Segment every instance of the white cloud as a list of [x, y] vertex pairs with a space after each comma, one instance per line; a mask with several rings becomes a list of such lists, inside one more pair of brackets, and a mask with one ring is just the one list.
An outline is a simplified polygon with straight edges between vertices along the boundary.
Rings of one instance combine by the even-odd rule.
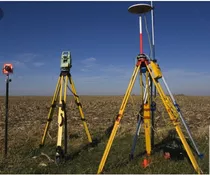
[[85, 59], [80, 62], [84, 65], [83, 66], [81, 70], [84, 71], [88, 71], [98, 65], [96, 62], [96, 58], [91, 57], [86, 59]]
[[23, 79], [23, 76], [19, 76], [16, 78], [20, 79]]
[[24, 71], [29, 68], [30, 68], [30, 66], [40, 67], [45, 65], [45, 63], [41, 61], [38, 61], [39, 58], [44, 56], [39, 54], [29, 53], [19, 53], [21, 54], [17, 54], [9, 56], [8, 57], [12, 59], [7, 59], [6, 61], [5, 57], [6, 59], [5, 55], [3, 58], [2, 56], [0, 57], [5, 59], [0, 62], [1, 63], [9, 63], [13, 64], [14, 68], [14, 70], [19, 70], [24, 69]]
[[41, 56], [39, 54], [29, 53], [22, 53], [20, 54], [16, 54], [18, 55], [14, 56], [14, 60], [17, 60], [24, 63], [28, 63], [32, 61], [39, 56]]
[[83, 69], [80, 69], [80, 71], [85, 72], [89, 72], [90, 70], [85, 68], [81, 68]]
[[82, 78], [82, 76], [78, 79], [83, 82], [89, 82], [87, 83], [92, 82], [99, 83], [104, 80], [109, 78], [109, 76], [103, 75], [101, 76], [83, 76]]
[[114, 65], [110, 65], [106, 67], [102, 67], [100, 70], [100, 71], [110, 73], [121, 73], [125, 72], [126, 69], [125, 66], [120, 65], [116, 66]]
[[19, 68], [24, 68], [25, 66], [25, 62], [23, 62], [16, 60], [14, 60], [12, 61], [14, 68], [18, 67]]
[[6, 59], [6, 56], [2, 57], [3, 59], [4, 60], [0, 62], [4, 63], [9, 63], [13, 64], [14, 68], [26, 68], [28, 65], [29, 64], [37, 57], [39, 56], [38, 54], [28, 53], [20, 53], [22, 54], [17, 54], [8, 56], [7, 55], [8, 59]]
[[32, 64], [36, 67], [40, 67], [46, 64], [43, 62], [35, 62]]
[[81, 63], [86, 64], [92, 63], [96, 61], [96, 58], [91, 57], [86, 59], [85, 59], [81, 61]]
[[91, 62], [96, 61], [96, 58], [91, 57], [91, 58], [86, 59], [86, 61]]

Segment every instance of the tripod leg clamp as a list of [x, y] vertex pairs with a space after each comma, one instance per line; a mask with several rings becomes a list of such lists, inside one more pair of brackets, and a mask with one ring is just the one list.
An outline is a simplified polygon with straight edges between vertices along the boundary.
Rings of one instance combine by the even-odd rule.
[[64, 122], [64, 117], [61, 113], [61, 120], [62, 118], [60, 125], [58, 126], [62, 126]]
[[56, 102], [55, 100], [51, 106], [53, 108], [57, 107], [56, 106]]
[[52, 118], [47, 119], [48, 122], [51, 122], [52, 120]]
[[79, 101], [78, 103], [76, 99], [75, 101], [76, 105], [82, 107], [82, 105]]

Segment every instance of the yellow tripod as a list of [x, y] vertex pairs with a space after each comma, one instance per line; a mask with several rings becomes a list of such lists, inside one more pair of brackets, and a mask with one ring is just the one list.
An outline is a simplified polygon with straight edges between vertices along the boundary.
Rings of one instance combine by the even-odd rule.
[[[139, 23], [140, 45], [140, 53], [137, 57], [137, 61], [127, 89], [125, 94], [118, 114], [115, 120], [113, 128], [107, 144], [99, 166], [97, 173], [101, 173], [105, 164], [107, 158], [113, 142], [121, 121], [127, 103], [136, 79], [139, 72], [140, 76], [140, 81], [142, 100], [142, 108], [139, 112], [138, 117], [139, 119], [135, 139], [134, 137], [134, 142], [130, 156], [132, 159], [136, 140], [138, 134], [142, 123], [144, 124], [145, 136], [146, 150], [147, 156], [151, 156], [152, 148], [154, 145], [154, 136], [152, 131], [151, 133], [151, 124], [154, 125], [154, 119], [153, 121], [155, 104], [152, 99], [153, 93], [152, 95], [153, 84], [155, 87], [155, 95], [156, 93], [156, 89], [161, 99], [173, 125], [181, 141], [194, 168], [197, 173], [202, 173], [202, 170], [201, 170], [181, 129], [180, 119], [186, 130], [190, 138], [199, 157], [203, 156], [199, 151], [183, 118], [180, 109], [173, 96], [162, 74], [158, 64], [153, 55], [154, 60], [150, 60], [143, 52], [143, 44], [142, 21], [142, 15], [144, 15], [146, 25], [146, 17], [144, 14], [152, 10], [154, 7], [147, 4], [136, 4], [129, 7], [129, 12], [140, 15], [139, 18]], [[162, 80], [169, 94], [169, 97], [165, 94], [159, 82], [161, 80]], [[145, 74], [146, 80], [145, 95], [143, 98], [143, 78], [142, 74]], [[154, 52], [154, 27], [152, 27], [153, 39], [153, 47], [150, 49]], [[149, 33], [147, 27], [146, 28], [147, 33]], [[149, 88], [152, 91], [149, 94]], [[153, 20], [153, 14], [152, 16], [152, 22]]]
[[[58, 95], [59, 97], [58, 110], [58, 129], [57, 140], [56, 157], [56, 161], [59, 161], [67, 152], [67, 124], [66, 103], [67, 89], [68, 87], [73, 94], [75, 101], [75, 102], [78, 107], [81, 117], [86, 134], [89, 142], [92, 143], [92, 139], [90, 134], [88, 128], [82, 109], [82, 106], [79, 100], [79, 96], [77, 95], [74, 83], [71, 75], [69, 70], [71, 66], [69, 64], [66, 68], [61, 66], [62, 69], [59, 77], [57, 83], [51, 105], [48, 115], [47, 123], [46, 124], [40, 146], [43, 146], [46, 138], [46, 135], [48, 131], [50, 123], [52, 120], [52, 118], [56, 104], [58, 100]], [[63, 126], [65, 126], [64, 138], [65, 144], [64, 148], [64, 152], [63, 153], [62, 144], [63, 130]], [[67, 53], [69, 57], [68, 58], [67, 60], [63, 60], [63, 63], [70, 60], [70, 53]], [[71, 89], [69, 88], [68, 83], [69, 81]], [[65, 53], [63, 53], [64, 57], [65, 59]]]
[[[131, 78], [127, 89], [122, 102], [119, 112], [117, 116], [110, 136], [107, 144], [102, 158], [97, 173], [101, 173], [105, 164], [107, 158], [113, 142], [117, 131], [119, 127], [121, 119], [122, 119], [125, 108], [133, 87], [138, 73], [140, 73], [140, 78], [141, 84], [142, 86], [142, 69], [146, 69], [146, 86], [149, 87], [149, 84], [148, 79], [150, 75], [151, 79], [155, 86], [158, 92], [172, 123], [173, 124], [180, 139], [194, 168], [197, 173], [202, 173], [202, 172], [193, 154], [189, 145], [186, 140], [184, 135], [181, 129], [179, 118], [179, 112], [180, 112], [179, 108], [176, 108], [176, 105], [171, 102], [174, 100], [166, 96], [159, 82], [162, 79], [165, 83], [165, 81], [158, 64], [153, 60], [149, 61], [145, 55], [146, 54], [139, 54], [137, 58], [137, 64], [136, 64]], [[143, 116], [145, 132], [146, 148], [146, 150], [148, 157], [151, 153], [151, 144], [150, 131], [151, 127], [150, 122], [150, 106], [149, 97], [148, 99], [149, 94], [148, 87], [147, 89], [148, 95], [143, 105]]]

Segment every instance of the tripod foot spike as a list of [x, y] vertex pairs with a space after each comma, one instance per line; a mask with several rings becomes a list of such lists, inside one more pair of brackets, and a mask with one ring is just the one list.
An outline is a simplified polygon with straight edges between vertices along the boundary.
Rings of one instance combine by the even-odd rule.
[[60, 163], [63, 158], [64, 158], [64, 154], [62, 149], [59, 145], [56, 149], [56, 154], [55, 159], [56, 163]]
[[99, 140], [97, 139], [93, 139], [92, 142], [91, 142], [88, 144], [92, 147], [96, 147], [99, 143]]
[[144, 158], [144, 159], [142, 163], [142, 167], [144, 168], [147, 168], [151, 163], [151, 159], [148, 157]]
[[204, 154], [200, 154], [198, 155], [200, 159], [203, 159], [204, 158]]

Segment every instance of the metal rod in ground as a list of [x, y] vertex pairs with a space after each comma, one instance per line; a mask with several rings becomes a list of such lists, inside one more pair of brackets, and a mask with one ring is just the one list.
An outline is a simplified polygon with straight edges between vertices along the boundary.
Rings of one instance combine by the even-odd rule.
[[7, 75], [6, 82], [6, 90], [5, 105], [5, 149], [4, 156], [7, 157], [8, 142], [8, 103], [9, 89], [9, 75]]
[[138, 135], [138, 133], [140, 130], [142, 122], [142, 118], [140, 114], [139, 113], [139, 118], [137, 126], [135, 135], [133, 141], [131, 152], [129, 157], [131, 161], [133, 158], [135, 149], [137, 141]]

